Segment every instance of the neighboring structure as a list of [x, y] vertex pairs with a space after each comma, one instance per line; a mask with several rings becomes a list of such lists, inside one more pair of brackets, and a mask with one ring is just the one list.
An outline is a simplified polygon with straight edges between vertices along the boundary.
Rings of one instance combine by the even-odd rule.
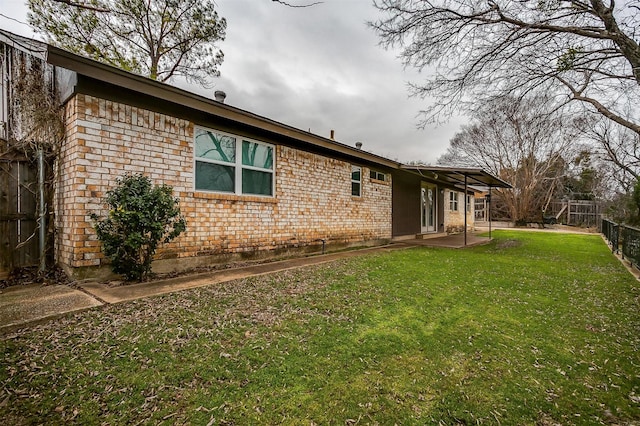
[[[159, 251], [153, 268], [164, 271], [204, 265], [234, 258], [287, 251], [381, 244], [399, 237], [413, 237], [428, 233], [456, 232], [473, 227], [473, 203], [468, 202], [466, 183], [502, 186], [507, 184], [480, 170], [413, 167], [300, 130], [225, 104], [222, 95], [216, 101], [142, 77], [40, 43], [38, 49], [22, 47], [35, 42], [0, 31], [0, 45], [4, 51], [2, 69], [15, 69], [12, 51], [18, 50], [54, 69], [56, 91], [63, 109], [64, 135], [57, 154], [53, 183], [54, 199], [48, 216], [53, 220], [55, 261], [75, 276], [97, 275], [104, 259], [90, 219], [90, 213], [104, 214], [103, 196], [123, 173], [144, 173], [154, 182], [171, 185], [187, 220], [187, 231]], [[1, 87], [4, 110], [11, 109], [12, 80], [18, 77], [10, 74]], [[8, 158], [12, 142], [9, 130], [3, 134], [5, 153], [0, 148], [0, 158]], [[2, 117], [4, 130], [21, 125], [18, 119], [8, 114]], [[6, 241], [11, 246], [19, 245], [20, 241]]]

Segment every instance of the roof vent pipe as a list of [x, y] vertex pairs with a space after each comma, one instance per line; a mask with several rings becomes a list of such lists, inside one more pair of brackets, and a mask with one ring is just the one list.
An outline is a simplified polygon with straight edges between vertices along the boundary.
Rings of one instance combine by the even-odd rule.
[[356, 148], [360, 150], [361, 148], [362, 150], [362, 147], [363, 143], [361, 142], [356, 142], [356, 145], [355, 143]]
[[334, 140], [335, 132], [335, 130], [331, 129], [330, 132], [330, 139], [333, 140]]
[[216, 90], [214, 93], [214, 97], [217, 102], [224, 103], [226, 97], [226, 93], [225, 92], [220, 90]]

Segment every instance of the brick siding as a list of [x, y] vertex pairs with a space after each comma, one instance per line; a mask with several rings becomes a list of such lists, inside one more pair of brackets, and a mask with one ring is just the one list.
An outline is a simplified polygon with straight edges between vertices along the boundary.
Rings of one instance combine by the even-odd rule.
[[164, 183], [173, 187], [187, 221], [187, 231], [178, 238], [158, 251], [157, 258], [185, 258], [197, 256], [242, 253], [320, 244], [322, 238], [328, 243], [353, 244], [374, 240], [391, 239], [391, 182], [370, 181], [367, 167], [362, 169], [362, 197], [351, 197], [351, 163], [280, 145], [276, 145], [275, 198], [222, 194], [194, 191], [193, 148], [194, 123], [188, 121], [119, 103], [80, 94], [71, 99], [66, 106], [66, 135], [57, 169], [56, 202], [57, 258], [60, 263], [72, 268], [102, 265], [103, 256], [90, 219], [90, 213], [106, 214], [102, 199], [107, 190], [114, 187], [116, 178], [127, 172], [146, 174], [156, 184]]

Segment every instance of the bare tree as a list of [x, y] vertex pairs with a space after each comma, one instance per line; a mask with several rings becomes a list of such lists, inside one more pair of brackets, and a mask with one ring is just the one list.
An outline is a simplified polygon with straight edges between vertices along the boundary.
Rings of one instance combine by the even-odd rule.
[[505, 205], [512, 220], [517, 223], [540, 220], [541, 210], [545, 209], [562, 179], [566, 168], [565, 158], [572, 158], [576, 132], [570, 120], [564, 115], [548, 112], [550, 100], [542, 97], [525, 100], [509, 97], [494, 100], [484, 105], [474, 113], [473, 124], [464, 126], [462, 131], [454, 136], [446, 153], [437, 162], [442, 164], [479, 167], [498, 176], [513, 185], [513, 188], [498, 190], [498, 195]]
[[297, 5], [299, 4], [293, 4], [289, 2], [287, 2], [283, 0], [272, 0], [273, 2], [278, 3], [285, 6], [293, 8], [303, 8], [310, 7], [324, 3], [321, 1], [319, 1], [308, 3]]
[[384, 18], [372, 24], [379, 34], [383, 45], [403, 47], [401, 56], [405, 64], [422, 69], [435, 67], [435, 71], [425, 83], [411, 85], [414, 94], [436, 99], [435, 103], [424, 112], [425, 122], [445, 117], [459, 107], [490, 97], [510, 95], [523, 96], [533, 91], [542, 91], [556, 96], [556, 104], [581, 104], [640, 135], [640, 122], [637, 112], [628, 106], [638, 104], [640, 79], [640, 48], [636, 39], [640, 33], [640, 0], [630, 0], [618, 4], [611, 0], [541, 0], [535, 1], [487, 0], [427, 0], [420, 2], [409, 0], [377, 0], [374, 5], [385, 14]]
[[605, 120], [594, 120], [591, 122], [586, 122], [582, 129], [583, 134], [594, 143], [594, 147], [595, 152], [603, 161], [611, 166], [607, 168], [611, 177], [616, 181], [618, 185], [623, 191], [628, 192], [632, 191], [635, 184], [640, 177], [640, 135], [631, 131], [627, 128]]
[[176, 76], [181, 76], [205, 87], [211, 86], [210, 78], [219, 75], [218, 66], [223, 62], [223, 53], [215, 46], [218, 41], [225, 40], [226, 20], [217, 15], [214, 0], [92, 0], [88, 2], [53, 0], [27, 0], [30, 10], [28, 21], [37, 31], [46, 35], [49, 42], [71, 51], [159, 81], [167, 81]]

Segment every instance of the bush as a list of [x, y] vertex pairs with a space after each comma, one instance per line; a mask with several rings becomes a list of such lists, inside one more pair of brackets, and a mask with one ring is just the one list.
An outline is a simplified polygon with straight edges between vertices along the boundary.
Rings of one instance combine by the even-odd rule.
[[152, 260], [158, 246], [162, 242], [167, 243], [175, 238], [186, 229], [186, 222], [179, 209], [179, 200], [173, 197], [173, 188], [164, 184], [153, 186], [150, 179], [140, 174], [128, 174], [116, 180], [117, 187], [107, 192], [105, 202], [109, 207], [108, 217], [101, 218], [94, 214], [91, 215], [99, 239], [103, 245], [105, 255], [111, 260], [111, 267], [114, 272], [123, 276], [127, 280], [144, 280], [150, 273]]

